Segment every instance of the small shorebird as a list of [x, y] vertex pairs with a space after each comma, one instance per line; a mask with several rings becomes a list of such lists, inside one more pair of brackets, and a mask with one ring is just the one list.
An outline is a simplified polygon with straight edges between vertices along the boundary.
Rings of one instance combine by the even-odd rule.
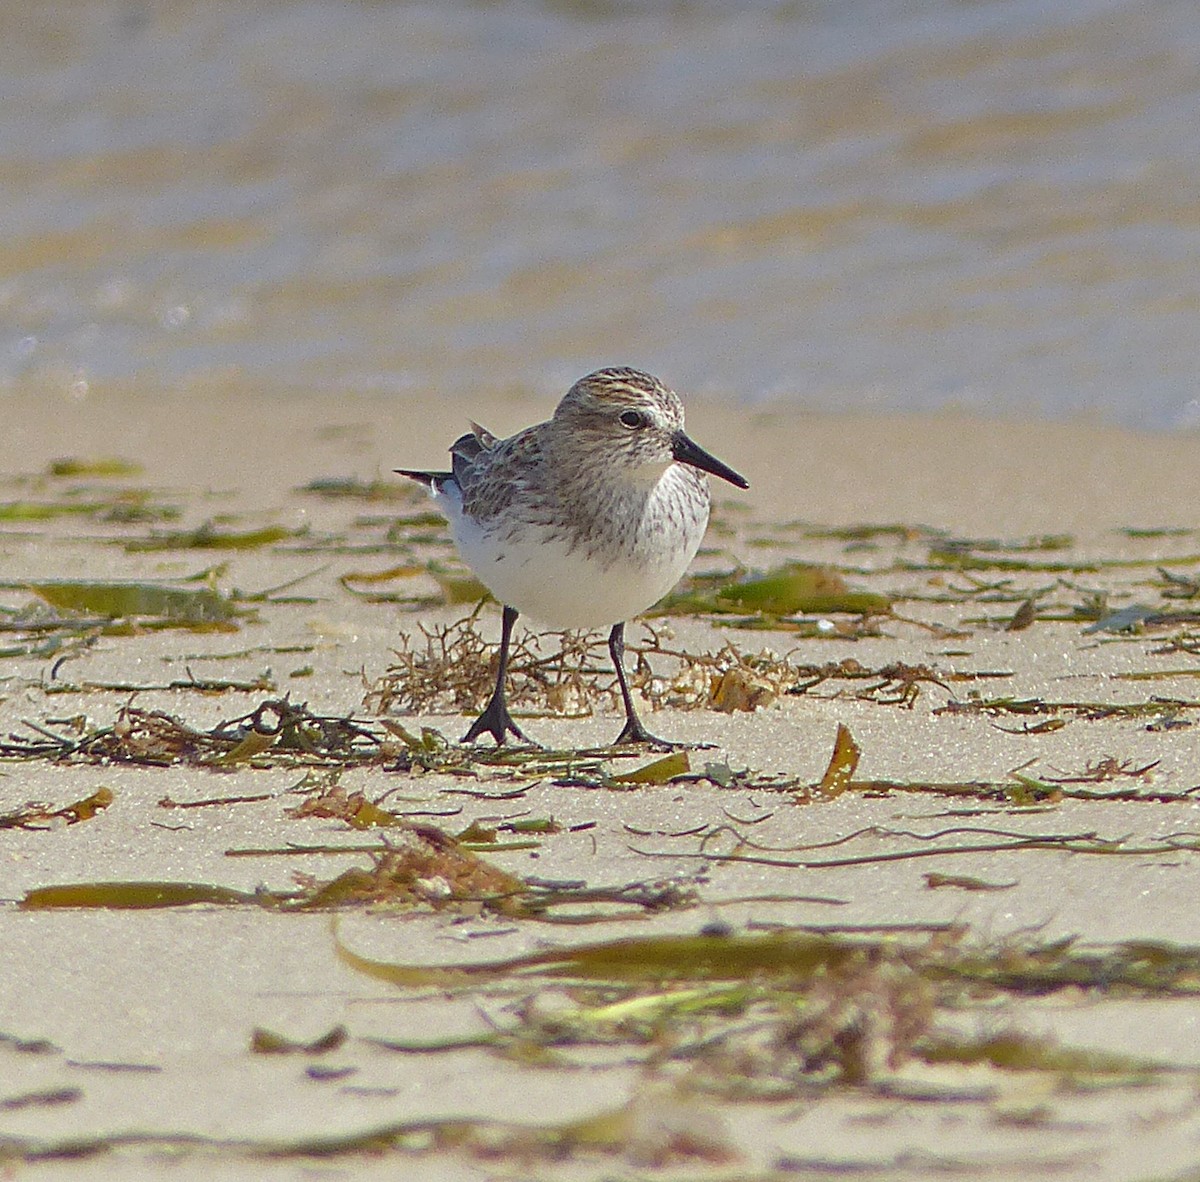
[[557, 629], [611, 626], [608, 644], [624, 704], [626, 724], [615, 742], [669, 745], [646, 731], [635, 710], [623, 663], [625, 622], [658, 601], [675, 585], [693, 559], [707, 527], [711, 497], [705, 472], [747, 489], [747, 480], [692, 441], [684, 431], [684, 411], [678, 396], [649, 374], [630, 368], [605, 368], [579, 379], [561, 400], [552, 418], [501, 440], [477, 425], [451, 445], [451, 471], [396, 470], [426, 486], [446, 518], [464, 561], [503, 606], [497, 681], [490, 701], [463, 738], [467, 743], [488, 732], [500, 746], [509, 734], [530, 742], [508, 713], [504, 692], [511, 631], [521, 611]]

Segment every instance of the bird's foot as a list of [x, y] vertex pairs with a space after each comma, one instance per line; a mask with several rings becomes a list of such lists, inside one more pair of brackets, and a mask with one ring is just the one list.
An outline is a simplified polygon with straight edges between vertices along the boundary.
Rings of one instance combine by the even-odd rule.
[[484, 710], [472, 724], [462, 740], [463, 744], [473, 742], [485, 733], [491, 734], [497, 746], [504, 746], [508, 734], [532, 746], [536, 745], [524, 733], [512, 718], [501, 695], [494, 695]]
[[643, 745], [659, 751], [668, 751], [686, 748], [689, 744], [665, 740], [649, 732], [635, 714], [627, 717], [624, 728], [614, 742], [613, 746], [632, 745]]

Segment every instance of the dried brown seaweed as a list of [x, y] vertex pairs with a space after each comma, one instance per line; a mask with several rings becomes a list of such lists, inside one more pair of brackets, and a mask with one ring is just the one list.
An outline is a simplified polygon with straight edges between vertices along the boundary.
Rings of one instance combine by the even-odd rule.
[[[1051, 1073], [1064, 1085], [1104, 1076], [1140, 1083], [1171, 1068], [1142, 1058], [1065, 1047], [1017, 1030], [977, 1038], [940, 1027], [941, 1014], [1002, 996], [1036, 996], [1065, 988], [1119, 996], [1194, 996], [1200, 988], [1199, 950], [1161, 943], [1135, 942], [1092, 948], [1073, 941], [975, 943], [963, 929], [926, 933], [899, 931], [878, 935], [834, 929], [818, 932], [792, 929], [761, 935], [731, 933], [627, 938], [541, 951], [495, 961], [422, 966], [366, 959], [338, 942], [338, 954], [350, 967], [403, 988], [506, 988], [531, 1000], [515, 1008], [519, 1020], [509, 1028], [440, 1044], [382, 1044], [410, 1054], [481, 1047], [506, 1055], [583, 1046], [616, 1046], [625, 1060], [638, 1049], [661, 1072], [672, 1063], [692, 1087], [730, 1098], [785, 1099], [817, 1086], [853, 1086], [895, 1095], [895, 1072], [907, 1062], [981, 1064], [1004, 1070]], [[575, 1002], [543, 1008], [536, 1000], [557, 985]]]
[[38, 726], [36, 739], [11, 736], [0, 744], [0, 758], [21, 759], [38, 758], [77, 762], [169, 765], [182, 762], [217, 769], [241, 762], [253, 762], [255, 757], [269, 752], [277, 762], [317, 763], [333, 761], [343, 764], [378, 760], [382, 741], [377, 734], [350, 718], [318, 716], [299, 703], [273, 697], [260, 703], [253, 711], [203, 732], [164, 712], [125, 706], [111, 726], [90, 728], [75, 736], [61, 736]]
[[85, 798], [57, 808], [42, 803], [32, 802], [0, 814], [0, 828], [42, 829], [51, 827], [57, 821], [73, 824], [90, 819], [111, 805], [115, 797], [111, 789], [101, 786]]
[[[367, 689], [364, 707], [372, 713], [418, 713], [438, 710], [473, 711], [482, 708], [495, 682], [496, 645], [485, 639], [477, 626], [482, 604], [461, 620], [446, 626], [418, 626], [424, 645], [418, 648], [411, 637], [402, 634], [392, 667]], [[509, 706], [537, 708], [559, 714], [588, 715], [598, 700], [615, 701], [615, 676], [600, 671], [604, 644], [599, 635], [569, 632], [540, 635], [524, 630], [515, 634], [509, 656], [508, 696]]]

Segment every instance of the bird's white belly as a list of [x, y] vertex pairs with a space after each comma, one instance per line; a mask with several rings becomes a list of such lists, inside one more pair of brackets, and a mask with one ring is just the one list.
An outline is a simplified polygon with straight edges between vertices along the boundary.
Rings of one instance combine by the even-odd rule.
[[498, 601], [548, 626], [560, 628], [606, 627], [632, 618], [664, 597], [684, 574], [702, 539], [706, 521], [696, 521], [660, 536], [650, 555], [642, 551], [602, 555], [589, 552], [582, 544], [571, 548], [565, 539], [541, 537], [532, 529], [517, 538], [505, 538], [500, 531], [484, 532], [476, 521], [463, 514], [455, 497], [437, 497], [448, 516], [463, 559]]

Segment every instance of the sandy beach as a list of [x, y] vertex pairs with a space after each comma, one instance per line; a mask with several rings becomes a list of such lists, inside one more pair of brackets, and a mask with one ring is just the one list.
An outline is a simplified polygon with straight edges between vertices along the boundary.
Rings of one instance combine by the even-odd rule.
[[[1197, 8], [1176, 3], [977, 4], [281, 3], [89, 2], [0, 8], [0, 312], [0, 1179], [448, 1179], [775, 1182], [791, 1179], [1200, 1182], [1200, 400], [1196, 396], [1196, 154], [1179, 151], [1200, 116]], [[437, 467], [471, 419], [502, 436], [542, 419], [580, 374], [621, 363], [653, 371], [684, 398], [690, 435], [751, 481], [746, 494], [719, 483], [708, 537], [682, 585], [628, 632], [628, 669], [645, 723], [680, 751], [612, 750], [623, 717], [602, 637], [516, 632], [509, 703], [536, 748], [460, 744], [490, 688], [501, 614], [468, 579], [430, 502], [393, 469]]]
[[[1200, 709], [1200, 437], [1140, 434], [1084, 423], [987, 422], [958, 416], [843, 417], [689, 404], [688, 432], [750, 478], [749, 493], [718, 489], [713, 527], [695, 569], [726, 584], [800, 561], [890, 603], [888, 612], [673, 612], [631, 629], [650, 726], [696, 747], [666, 783], [622, 778], [661, 756], [602, 751], [620, 723], [600, 649], [549, 708], [517, 702], [522, 724], [547, 751], [500, 763], [456, 749], [467, 715], [442, 698], [406, 713], [400, 636], [418, 656], [473, 608], [444, 602], [429, 563], [454, 565], [444, 530], [390, 469], [441, 463], [445, 445], [479, 409], [451, 399], [250, 398], [237, 392], [151, 395], [97, 387], [83, 402], [10, 395], [1, 439], [0, 908], [5, 966], [0, 1002], [0, 1161], [11, 1176], [37, 1178], [918, 1178], [1192, 1179], [1200, 1169], [1198, 713]], [[170, 626], [161, 609], [118, 627], [95, 606], [51, 606], [55, 585], [124, 580], [216, 595], [222, 627]], [[615, 940], [658, 956], [675, 936], [705, 942], [656, 972], [515, 963], [505, 971], [400, 980], [396, 966], [476, 965]], [[112, 882], [198, 884], [228, 897], [164, 907], [66, 906], [44, 887]], [[392, 897], [318, 892], [390, 843], [440, 856]], [[283, 699], [302, 708], [307, 751], [270, 734], [251, 750], [228, 724]], [[488, 428], [503, 435], [547, 414], [551, 404], [518, 394], [488, 409]], [[808, 940], [823, 968], [779, 969]], [[840, 726], [861, 757], [830, 766]], [[473, 631], [494, 641], [499, 612], [485, 605]], [[455, 870], [482, 876], [457, 896]]]

